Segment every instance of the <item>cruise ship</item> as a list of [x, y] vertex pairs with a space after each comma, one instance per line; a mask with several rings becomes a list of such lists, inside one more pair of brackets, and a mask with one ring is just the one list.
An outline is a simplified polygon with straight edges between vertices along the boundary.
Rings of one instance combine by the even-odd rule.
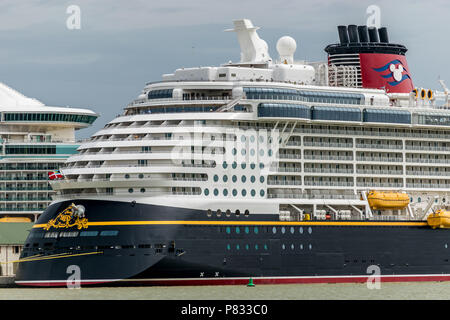
[[79, 146], [75, 138], [75, 131], [89, 126], [95, 121], [98, 115], [91, 110], [65, 107], [55, 107], [47, 106], [35, 99], [29, 98], [4, 84], [0, 82], [0, 213], [0, 222], [25, 221], [35, 222], [50, 203], [55, 192], [50, 186], [48, 173], [59, 169], [68, 157], [74, 154]]
[[30, 233], [19, 261], [16, 284], [28, 286], [65, 286], [76, 280], [80, 285], [179, 285], [246, 284], [251, 279], [255, 284], [276, 283], [365, 282], [377, 267], [381, 281], [433, 281], [450, 279], [449, 212], [447, 207], [450, 194], [450, 112], [447, 88], [442, 80], [442, 91], [414, 86], [406, 57], [407, 47], [389, 41], [387, 29], [355, 25], [338, 26], [339, 42], [325, 47], [326, 62], [295, 61], [296, 41], [290, 36], [282, 36], [275, 45], [279, 56], [272, 60], [266, 43], [250, 20], [242, 19], [232, 22], [241, 48], [240, 60], [213, 67], [180, 68], [156, 81], [147, 83], [138, 97], [125, 107], [123, 112], [79, 147], [78, 154], [71, 156], [61, 168], [64, 177], [50, 182], [56, 193], [51, 204], [39, 218]]

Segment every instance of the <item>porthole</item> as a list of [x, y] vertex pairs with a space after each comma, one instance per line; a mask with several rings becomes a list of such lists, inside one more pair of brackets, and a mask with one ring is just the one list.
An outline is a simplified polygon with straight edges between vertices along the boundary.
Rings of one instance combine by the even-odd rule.
[[303, 250], [303, 244], [300, 244], [300, 249]]
[[231, 245], [229, 244], [227, 244], [227, 250], [231, 250]]
[[311, 234], [312, 232], [312, 228], [310, 227], [308, 227], [308, 233]]
[[218, 175], [214, 175], [213, 180], [215, 181], [213, 182], [218, 182], [219, 178]]
[[217, 196], [218, 196], [219, 192], [219, 190], [218, 189], [214, 189], [214, 195]]
[[245, 169], [246, 167], [246, 163], [242, 163], [241, 166], [242, 169]]
[[235, 175], [232, 176], [232, 181], [235, 183], [237, 180], [237, 176]]
[[207, 216], [210, 217], [212, 216], [212, 211], [213, 210], [209, 209], [207, 211]]
[[285, 234], [286, 230], [285, 227], [282, 227], [281, 230], [282, 234]]
[[250, 230], [249, 231], [249, 227], [246, 226], [245, 229], [244, 229], [246, 234], [249, 234]]
[[250, 154], [251, 156], [255, 156], [255, 151], [252, 147], [252, 149], [250, 149]]
[[225, 189], [224, 188], [223, 193], [224, 196], [228, 196], [228, 191], [229, 190]]
[[236, 227], [235, 229], [235, 233], [238, 234], [240, 234], [240, 227]]
[[238, 168], [237, 167], [237, 162], [233, 162], [232, 167], [234, 169]]
[[246, 218], [247, 217], [249, 216], [249, 211], [250, 210], [246, 209], [244, 214]]
[[143, 174], [139, 174], [138, 176], [141, 180], [142, 178], [143, 180], [144, 176]]
[[236, 210], [235, 213], [235, 214], [238, 218], [240, 215], [240, 210]]
[[226, 210], [226, 216], [229, 217], [231, 216], [231, 210], [227, 209], [229, 210]]
[[253, 136], [250, 136], [250, 142], [254, 143], [255, 141], [255, 136], [251, 135]]
[[241, 178], [242, 183], [245, 183], [246, 181], [246, 177], [244, 174]]
[[244, 149], [241, 149], [241, 154], [242, 156], [246, 155], [246, 149], [242, 148]]
[[261, 148], [259, 152], [260, 156], [264, 156], [264, 150], [262, 149]]
[[303, 234], [303, 227], [299, 227], [299, 230], [300, 234]]
[[241, 142], [245, 142], [246, 141], [246, 137], [244, 136], [245, 135], [241, 136]]
[[224, 169], [226, 169], [228, 165], [226, 161], [224, 161], [222, 165]]
[[129, 188], [128, 191], [129, 193], [133, 193], [134, 192], [133, 188]]
[[263, 197], [264, 197], [265, 193], [265, 191], [264, 190], [260, 190], [260, 196]]
[[233, 189], [232, 192], [233, 196], [235, 196], [236, 197], [238, 192], [237, 189]]
[[232, 149], [232, 154], [235, 155], [237, 154], [237, 149], [235, 148]]
[[264, 136], [261, 136], [260, 134], [259, 138], [259, 142], [262, 143], [264, 142]]
[[258, 250], [259, 248], [258, 244], [255, 244], [255, 250]]
[[223, 182], [227, 182], [228, 181], [228, 177], [229, 176], [225, 175], [223, 177]]
[[249, 250], [249, 245], [247, 243], [245, 246], [246, 251], [247, 250]]
[[145, 188], [141, 188], [140, 191], [141, 193], [145, 193], [146, 189]]
[[221, 211], [219, 208], [216, 213], [217, 217], [221, 217], [222, 212]]
[[281, 246], [284, 251], [286, 248], [285, 244], [281, 244], [283, 245]]
[[268, 155], [270, 158], [273, 154], [273, 151], [270, 149], [269, 148]]
[[262, 163], [260, 163], [259, 166], [260, 169], [264, 169], [264, 164]]
[[125, 174], [125, 178], [128, 179], [130, 178], [130, 175], [129, 174]]
[[294, 244], [291, 244], [291, 250], [294, 250], [295, 248]]
[[256, 180], [255, 176], [252, 175], [250, 179], [250, 180], [253, 184]]
[[310, 249], [308, 250], [312, 250], [312, 244], [309, 244], [308, 248]]
[[209, 194], [209, 189], [205, 188], [207, 189], [204, 189], [204, 193], [207, 197]]
[[238, 250], [240, 250], [240, 245], [238, 243], [236, 246], [237, 251]]
[[226, 227], [226, 233], [229, 234], [231, 233], [231, 228], [230, 227]]
[[255, 169], [256, 166], [255, 163], [251, 163], [250, 166], [250, 167], [252, 170]]
[[268, 248], [267, 244], [264, 244], [264, 250], [268, 250]]
[[241, 192], [242, 196], [246, 196], [247, 193], [245, 189], [244, 190], [243, 188]]
[[272, 233], [275, 234], [276, 234], [277, 230], [276, 227], [273, 227], [272, 229]]
[[259, 233], [259, 231], [258, 227], [255, 226], [254, 229], [254, 233], [257, 234]]
[[256, 191], [253, 189], [252, 188], [251, 192], [250, 192], [252, 197], [254, 197], [256, 195]]
[[290, 229], [290, 233], [293, 234], [294, 234], [295, 230], [294, 227], [291, 227]]
[[263, 183], [264, 183], [265, 179], [264, 176], [261, 176], [260, 178], [260, 182]]

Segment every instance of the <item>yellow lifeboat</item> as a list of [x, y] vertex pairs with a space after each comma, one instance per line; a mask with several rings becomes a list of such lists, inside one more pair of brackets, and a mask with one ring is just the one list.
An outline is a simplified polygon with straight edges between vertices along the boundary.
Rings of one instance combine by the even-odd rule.
[[450, 228], [450, 211], [442, 210], [444, 209], [440, 209], [432, 213], [427, 217], [427, 221], [428, 225], [434, 229], [437, 228]]
[[372, 210], [398, 210], [403, 209], [409, 205], [410, 199], [408, 194], [400, 192], [395, 192], [373, 191], [369, 191], [367, 198], [369, 204]]
[[8, 216], [0, 218], [0, 222], [22, 222], [20, 223], [27, 222], [27, 223], [31, 222], [31, 219], [26, 217], [9, 217]]

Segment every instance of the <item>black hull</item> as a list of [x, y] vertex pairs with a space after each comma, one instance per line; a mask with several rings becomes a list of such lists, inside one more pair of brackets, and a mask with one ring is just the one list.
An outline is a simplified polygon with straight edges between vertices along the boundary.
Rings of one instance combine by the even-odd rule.
[[[373, 274], [369, 266], [379, 266], [382, 281], [397, 281], [450, 280], [450, 230], [429, 228], [424, 222], [398, 222], [382, 223], [341, 221], [337, 222], [278, 222], [278, 215], [220, 216], [208, 217], [206, 211], [109, 201], [75, 200], [76, 204], [85, 206], [88, 225], [80, 227], [42, 229], [47, 223], [72, 203], [66, 202], [51, 205], [39, 219], [27, 239], [17, 271], [16, 283], [23, 285], [48, 286], [66, 286], [71, 280], [70, 266], [79, 266], [81, 285], [108, 285], [133, 284], [168, 285], [191, 284], [236, 284], [247, 283], [250, 277], [257, 283], [348, 282], [364, 282]], [[83, 231], [106, 231], [107, 236], [80, 236]], [[78, 232], [76, 237], [62, 237], [61, 232]], [[58, 238], [46, 238], [45, 234], [58, 232]]]

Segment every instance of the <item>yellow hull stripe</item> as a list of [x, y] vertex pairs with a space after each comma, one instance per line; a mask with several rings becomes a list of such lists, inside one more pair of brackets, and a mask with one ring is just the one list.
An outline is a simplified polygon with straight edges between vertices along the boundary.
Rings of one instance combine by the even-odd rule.
[[31, 256], [27, 258], [7, 262], [1, 264], [16, 263], [20, 263], [32, 261], [37, 261], [55, 259], [70, 257], [79, 256], [91, 255], [96, 254], [100, 254], [104, 252], [87, 252], [89, 253], [71, 254], [66, 253], [44, 256]]
[[[302, 226], [427, 226], [427, 222], [377, 222], [341, 221], [301, 221], [293, 222], [271, 221], [190, 221], [177, 220], [173, 221], [112, 221], [88, 222], [86, 226], [122, 226], [145, 225], [258, 225], [262, 226], [267, 225]], [[42, 228], [46, 226], [46, 224], [35, 224], [32, 228]]]

